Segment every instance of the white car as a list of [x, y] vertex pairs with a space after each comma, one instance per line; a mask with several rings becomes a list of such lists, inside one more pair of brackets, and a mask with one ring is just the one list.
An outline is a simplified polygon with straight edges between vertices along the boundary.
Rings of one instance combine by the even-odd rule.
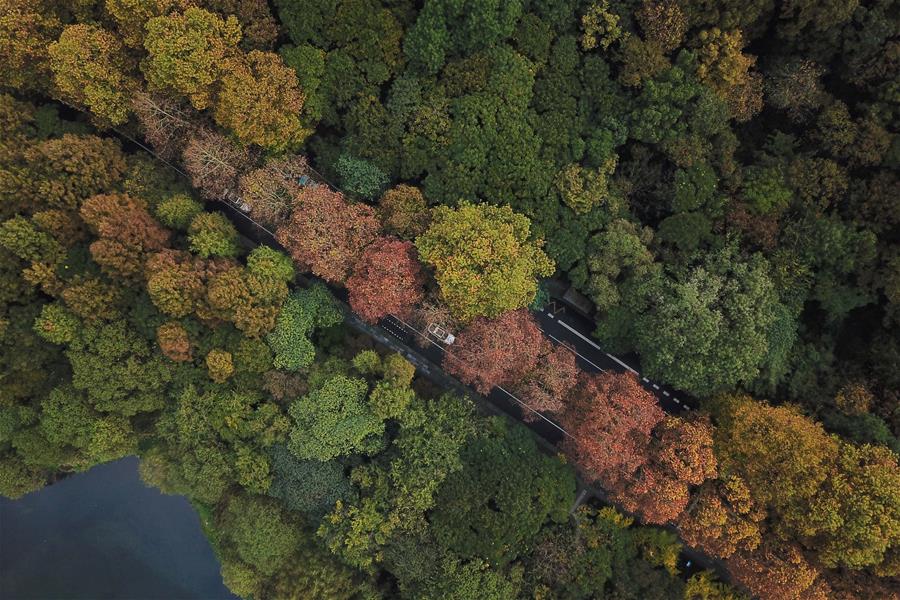
[[428, 333], [436, 337], [440, 341], [448, 345], [454, 344], [455, 336], [440, 325], [436, 323], [430, 323], [427, 328]]

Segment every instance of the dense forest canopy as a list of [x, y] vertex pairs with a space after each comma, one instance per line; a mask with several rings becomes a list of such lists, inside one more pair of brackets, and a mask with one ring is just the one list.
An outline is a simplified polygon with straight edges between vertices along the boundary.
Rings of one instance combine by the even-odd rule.
[[[0, 363], [0, 493], [16, 498], [64, 474], [137, 453], [146, 482], [188, 496], [206, 516], [227, 585], [249, 598], [737, 598], [738, 592], [705, 573], [679, 578], [677, 538], [724, 564], [733, 583], [760, 598], [896, 598], [900, 587], [900, 172], [900, 4], [892, 0], [273, 0], [0, 0]], [[345, 289], [350, 309], [369, 324], [394, 314], [421, 328], [437, 321], [457, 335], [442, 368], [482, 395], [499, 385], [566, 429], [565, 461], [543, 454], [525, 429], [483, 413], [416, 374], [415, 366], [351, 328], [330, 289]], [[610, 352], [636, 352], [644, 373], [696, 397], [704, 409], [686, 417], [667, 414], [631, 374], [582, 372], [570, 351], [544, 337], [533, 316], [549, 276], [565, 280], [593, 301], [597, 342]], [[249, 243], [209, 201], [228, 200], [270, 231], [286, 253]], [[577, 480], [572, 466], [619, 507], [652, 528], [608, 508], [573, 508]], [[141, 139], [160, 160], [120, 142]]]

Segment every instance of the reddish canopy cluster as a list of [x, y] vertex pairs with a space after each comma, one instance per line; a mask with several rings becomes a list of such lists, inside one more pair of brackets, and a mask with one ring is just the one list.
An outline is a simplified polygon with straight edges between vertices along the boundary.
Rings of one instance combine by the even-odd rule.
[[656, 438], [648, 449], [648, 461], [629, 479], [619, 479], [612, 491], [613, 495], [628, 510], [642, 515], [645, 522], [659, 524], [675, 520], [687, 507], [690, 496], [690, 486], [699, 485], [717, 474], [716, 460], [713, 450], [712, 426], [708, 419], [685, 420], [674, 417], [667, 417], [655, 429]]
[[388, 237], [381, 237], [367, 247], [354, 268], [353, 274], [347, 282], [350, 304], [353, 310], [368, 322], [375, 323], [389, 313], [404, 317], [424, 298], [424, 278], [414, 245], [410, 242]]
[[92, 228], [99, 238], [90, 245], [91, 256], [110, 275], [125, 277], [132, 277], [141, 274], [146, 260], [149, 254], [165, 247], [169, 240], [170, 232], [159, 225], [148, 212], [143, 201], [134, 199], [126, 194], [100, 194], [92, 197], [85, 201], [80, 210], [81, 217]]
[[574, 352], [566, 347], [554, 345], [545, 339], [536, 366], [511, 388], [518, 398], [527, 404], [531, 410], [524, 411], [523, 417], [527, 420], [533, 420], [538, 417], [531, 411], [560, 413], [564, 410], [568, 394], [576, 385], [580, 371], [577, 366]]
[[599, 374], [582, 374], [580, 382], [569, 406], [562, 419], [563, 426], [575, 439], [564, 442], [564, 449], [589, 477], [599, 480], [604, 487], [613, 487], [621, 480], [630, 478], [648, 459], [648, 450], [653, 429], [664, 418], [664, 414], [653, 395], [642, 387], [634, 373], [619, 374], [607, 372]]
[[536, 367], [541, 350], [546, 342], [534, 318], [526, 308], [507, 312], [494, 319], [478, 317], [462, 332], [446, 354], [443, 363], [444, 369], [465, 383], [473, 386], [479, 393], [486, 394], [494, 387], [519, 381]]
[[308, 266], [313, 273], [332, 283], [345, 283], [351, 269], [364, 250], [378, 235], [380, 225], [373, 209], [365, 204], [348, 202], [343, 195], [324, 186], [313, 185], [303, 188], [297, 197], [295, 207], [288, 221], [277, 230], [276, 237], [298, 263]]

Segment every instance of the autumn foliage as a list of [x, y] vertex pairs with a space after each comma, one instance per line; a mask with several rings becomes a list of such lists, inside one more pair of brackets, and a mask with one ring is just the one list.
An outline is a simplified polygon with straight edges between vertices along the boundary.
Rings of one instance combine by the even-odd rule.
[[476, 318], [468, 327], [459, 334], [455, 343], [448, 350], [442, 363], [446, 371], [458, 377], [461, 381], [474, 387], [479, 393], [486, 394], [495, 386], [509, 384], [517, 381], [536, 366], [541, 348], [547, 342], [533, 317], [525, 308], [505, 313], [494, 319], [483, 317]]
[[247, 148], [239, 146], [223, 135], [208, 129], [200, 129], [189, 138], [183, 152], [184, 164], [193, 184], [205, 198], [212, 200], [221, 200], [236, 196], [239, 178], [250, 162], [250, 153]]
[[311, 185], [304, 188], [297, 197], [294, 210], [288, 221], [277, 230], [276, 235], [279, 242], [289, 251], [296, 262], [307, 267], [316, 275], [332, 283], [343, 283], [365, 247], [374, 240], [378, 233], [380, 225], [373, 209], [365, 204], [348, 202], [342, 194], [320, 185]]
[[667, 417], [659, 424], [654, 432], [654, 439], [648, 450], [648, 461], [629, 480], [619, 480], [611, 491], [627, 510], [640, 514], [647, 523], [662, 524], [673, 520], [679, 516], [688, 505], [691, 486], [699, 485], [717, 474], [716, 459], [713, 453], [713, 429], [708, 419], [685, 420], [675, 417]]
[[601, 485], [609, 487], [631, 477], [648, 459], [648, 450], [653, 429], [665, 416], [653, 395], [642, 387], [635, 374], [606, 372], [599, 374], [583, 374], [569, 405], [562, 419], [563, 427], [575, 438], [564, 441], [564, 450], [589, 478], [600, 480]]
[[531, 411], [559, 413], [564, 410], [569, 393], [576, 386], [580, 371], [576, 363], [576, 357], [572, 350], [561, 345], [555, 345], [544, 339], [541, 345], [540, 355], [534, 368], [512, 385], [513, 393], [528, 406], [529, 410], [523, 411], [523, 416], [527, 421], [539, 418]]
[[725, 562], [730, 576], [748, 588], [754, 596], [768, 600], [828, 600], [831, 596], [828, 585], [819, 577], [821, 571], [809, 562], [798, 547], [791, 545], [766, 544], [751, 552], [738, 552]]
[[183, 362], [191, 360], [192, 357], [190, 340], [187, 331], [178, 323], [174, 321], [170, 321], [160, 325], [157, 329], [157, 339], [160, 349], [167, 358], [177, 362]]
[[730, 476], [719, 481], [711, 482], [701, 488], [690, 508], [680, 516], [677, 525], [680, 535], [688, 544], [716, 557], [727, 558], [739, 550], [751, 551], [759, 546], [761, 538], [761, 523], [766, 513], [754, 502], [746, 485], [740, 477]]
[[80, 212], [82, 218], [92, 229], [99, 238], [90, 245], [91, 254], [95, 260], [108, 274], [125, 277], [135, 277], [141, 274], [144, 264], [150, 253], [164, 248], [169, 239], [170, 233], [157, 223], [147, 211], [144, 203], [125, 194], [103, 194], [94, 196], [86, 201], [82, 206]]
[[353, 274], [347, 281], [350, 305], [354, 311], [367, 321], [374, 323], [389, 313], [404, 317], [421, 301], [424, 295], [424, 279], [414, 246], [411, 242], [403, 241], [388, 237], [378, 239], [367, 247], [354, 267]]

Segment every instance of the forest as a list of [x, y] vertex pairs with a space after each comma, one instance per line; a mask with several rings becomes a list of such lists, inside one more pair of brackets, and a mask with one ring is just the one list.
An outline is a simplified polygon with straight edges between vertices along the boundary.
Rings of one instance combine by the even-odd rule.
[[[0, 495], [17, 497], [102, 462], [138, 454], [143, 480], [167, 493], [186, 495], [199, 512], [229, 588], [244, 598], [663, 599], [882, 600], [900, 597], [900, 7], [891, 0], [0, 0]], [[565, 281], [592, 301], [596, 341], [605, 351], [637, 355], [643, 373], [696, 399], [701, 410], [669, 416], [633, 374], [582, 371], [571, 348], [545, 337], [532, 312], [546, 303], [549, 278]], [[456, 335], [440, 367], [474, 391], [471, 396], [441, 388], [404, 357], [347, 325], [348, 310], [372, 325], [395, 315], [421, 329], [438, 322]], [[489, 413], [480, 398], [501, 385], [572, 434], [550, 452], [523, 425]], [[261, 246], [240, 234], [229, 217], [236, 209], [272, 233], [275, 243]], [[682, 549], [702, 554], [713, 570], [683, 572]], [[574, 505], [584, 485], [601, 491], [605, 501]]]

